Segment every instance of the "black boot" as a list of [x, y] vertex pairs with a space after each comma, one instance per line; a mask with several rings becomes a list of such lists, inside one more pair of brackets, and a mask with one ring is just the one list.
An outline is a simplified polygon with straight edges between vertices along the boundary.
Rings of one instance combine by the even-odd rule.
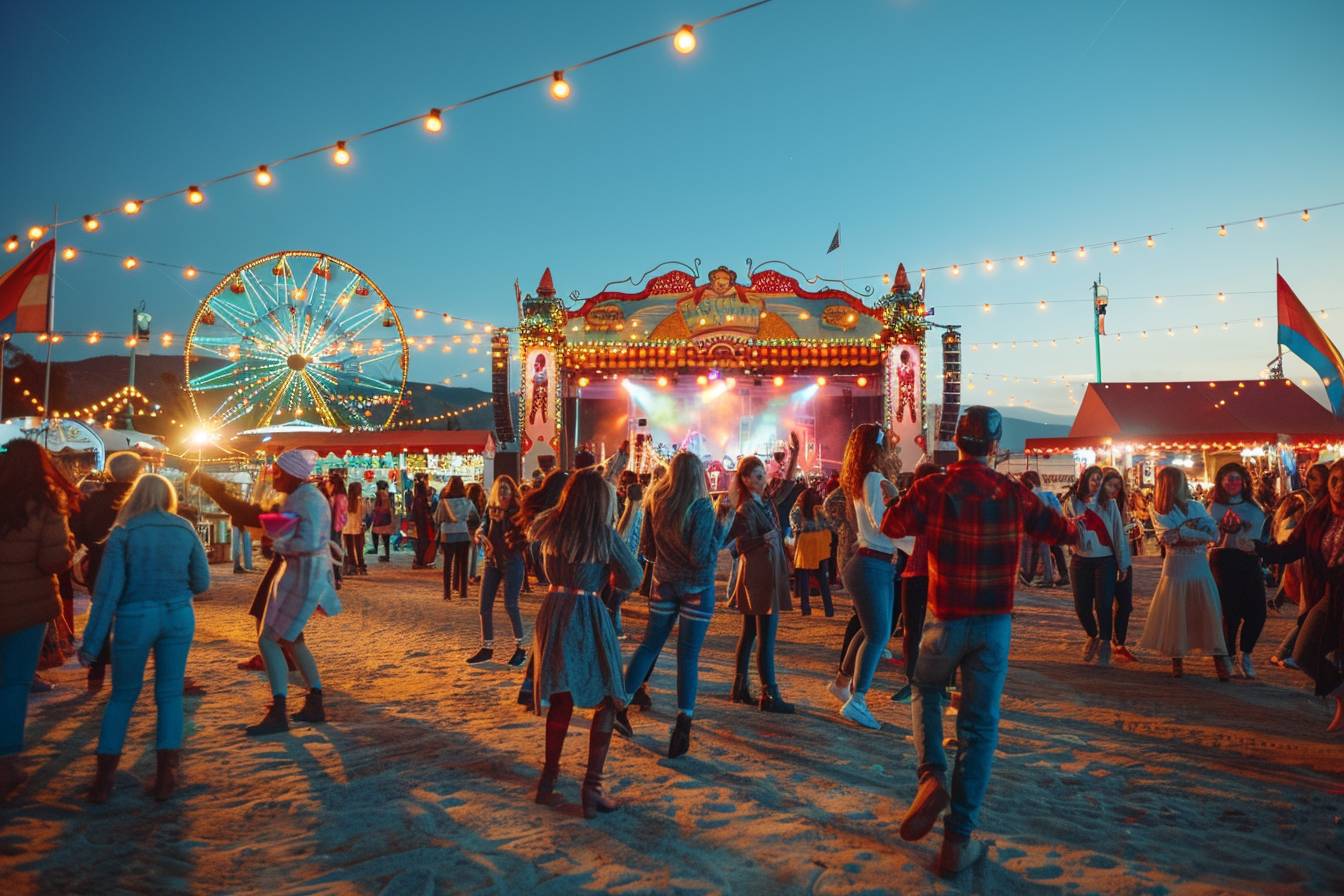
[[784, 714], [791, 714], [795, 712], [795, 705], [782, 701], [777, 685], [763, 686], [760, 701], [760, 711]]
[[628, 715], [628, 709], [623, 707], [616, 711], [613, 723], [613, 728], [615, 732], [628, 739], [633, 737], [633, 730]]
[[250, 737], [262, 736], [289, 730], [288, 719], [286, 713], [286, 696], [276, 694], [266, 714], [260, 722], [246, 729], [245, 734]]
[[177, 786], [180, 755], [180, 750], [158, 750], [157, 755], [157, 768], [155, 781], [152, 790], [154, 798], [160, 802], [168, 800], [173, 794]]
[[731, 697], [731, 702], [751, 705], [755, 703], [755, 699], [750, 692], [748, 676], [738, 673], [735, 677]]
[[595, 818], [598, 813], [609, 813], [617, 810], [620, 806], [603, 791], [603, 770], [610, 746], [612, 734], [611, 729], [600, 724], [595, 716], [594, 726], [590, 731], [589, 752], [587, 768], [581, 790], [581, 801], [584, 817], [588, 819]]
[[647, 683], [645, 683], [632, 695], [630, 703], [638, 708], [642, 711], [649, 711], [652, 706], [651, 698], [648, 689]]
[[676, 758], [684, 754], [689, 750], [690, 741], [691, 717], [679, 712], [676, 719], [675, 725], [672, 731], [668, 751], [668, 758]]
[[305, 696], [304, 704], [300, 710], [289, 717], [294, 720], [315, 723], [321, 723], [326, 721], [323, 700], [323, 691], [319, 688], [309, 690]]

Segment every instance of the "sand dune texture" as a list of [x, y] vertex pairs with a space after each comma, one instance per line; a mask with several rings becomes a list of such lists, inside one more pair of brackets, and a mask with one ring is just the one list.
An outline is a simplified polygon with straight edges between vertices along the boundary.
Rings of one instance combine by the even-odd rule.
[[[308, 635], [325, 677], [329, 723], [255, 741], [242, 736], [268, 699], [262, 675], [234, 668], [253, 648], [247, 605], [258, 578], [215, 567], [216, 586], [198, 605], [198, 632], [188, 671], [209, 688], [206, 697], [188, 699], [184, 788], [172, 802], [157, 805], [142, 790], [154, 777], [152, 686], [144, 688], [112, 802], [96, 807], [83, 803], [106, 692], [90, 696], [74, 663], [48, 674], [61, 686], [32, 700], [26, 760], [33, 779], [0, 810], [0, 869], [4, 893], [528, 894], [607, 893], [1344, 893], [1344, 737], [1324, 734], [1328, 713], [1302, 676], [1269, 667], [1266, 657], [1289, 626], [1289, 616], [1272, 617], [1261, 643], [1258, 681], [1217, 682], [1206, 661], [1190, 661], [1184, 680], [1172, 680], [1165, 660], [1101, 669], [1078, 662], [1081, 634], [1066, 592], [1020, 594], [999, 751], [979, 835], [995, 842], [987, 862], [949, 883], [929, 871], [942, 827], [921, 844], [902, 843], [896, 827], [915, 786], [909, 708], [886, 699], [904, 680], [898, 665], [883, 663], [870, 703], [884, 730], [870, 733], [841, 720], [826, 690], [848, 609], [842, 596], [836, 619], [788, 615], [781, 624], [779, 662], [783, 694], [800, 705], [797, 717], [773, 716], [727, 702], [738, 616], [722, 609], [710, 628], [691, 752], [677, 761], [664, 758], [675, 708], [672, 653], [666, 653], [654, 676], [654, 710], [632, 715], [637, 737], [614, 744], [607, 772], [622, 811], [587, 823], [577, 808], [587, 734], [578, 720], [566, 745], [559, 810], [535, 807], [530, 799], [540, 761], [543, 722], [514, 703], [519, 670], [462, 664], [479, 640], [476, 602], [441, 601], [438, 572], [412, 572], [404, 554], [346, 585], [344, 616], [314, 621]], [[1141, 559], [1131, 641], [1137, 640], [1157, 571], [1153, 558]], [[643, 607], [635, 602], [625, 616], [633, 639], [643, 630]], [[523, 596], [529, 631], [540, 593]], [[495, 630], [508, 632], [501, 605]]]

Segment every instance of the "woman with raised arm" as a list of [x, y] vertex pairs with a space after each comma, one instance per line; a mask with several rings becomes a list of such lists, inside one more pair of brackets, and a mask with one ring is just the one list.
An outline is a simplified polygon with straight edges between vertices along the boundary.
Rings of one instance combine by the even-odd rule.
[[1117, 583], [1130, 575], [1129, 541], [1118, 505], [1108, 497], [1102, 486], [1103, 472], [1099, 467], [1091, 466], [1084, 470], [1064, 502], [1065, 516], [1077, 522], [1081, 541], [1073, 546], [1070, 573], [1077, 616], [1088, 637], [1082, 655], [1084, 663], [1095, 661], [1102, 666], [1110, 665], [1114, 599]]
[[574, 707], [593, 708], [587, 767], [581, 791], [582, 808], [586, 819], [619, 807], [603, 790], [603, 770], [610, 746], [615, 712], [625, 706], [628, 696], [622, 679], [619, 647], [609, 611], [599, 596], [605, 583], [627, 590], [638, 584], [641, 571], [635, 556], [614, 531], [615, 490], [598, 469], [588, 468], [571, 474], [555, 508], [540, 515], [531, 526], [531, 536], [540, 545], [543, 567], [550, 586], [538, 612], [534, 630], [533, 706], [537, 713], [546, 715], [545, 760], [536, 793], [536, 802], [549, 805], [553, 798], [562, 750]]
[[1161, 575], [1153, 596], [1140, 646], [1171, 658], [1173, 677], [1183, 677], [1183, 657], [1195, 654], [1211, 655], [1219, 680], [1228, 681], [1221, 612], [1216, 586], [1209, 568], [1207, 546], [1218, 538], [1217, 526], [1201, 504], [1192, 497], [1184, 473], [1177, 467], [1166, 467], [1159, 471], [1151, 511], [1158, 540], [1165, 548]]
[[471, 666], [492, 661], [494, 648], [493, 623], [493, 608], [496, 597], [502, 585], [506, 612], [511, 624], [516, 646], [508, 661], [509, 666], [521, 667], [527, 659], [523, 644], [523, 627], [519, 603], [524, 577], [524, 551], [527, 546], [526, 533], [514, 521], [520, 506], [515, 482], [510, 476], [500, 475], [495, 478], [484, 518], [475, 537], [485, 546], [487, 560], [482, 575], [480, 595], [480, 611], [482, 647], [465, 662]]

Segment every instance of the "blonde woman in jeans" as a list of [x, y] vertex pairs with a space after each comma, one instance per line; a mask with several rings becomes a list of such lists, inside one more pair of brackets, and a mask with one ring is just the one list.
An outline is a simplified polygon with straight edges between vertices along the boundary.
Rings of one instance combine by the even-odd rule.
[[79, 660], [86, 667], [96, 659], [115, 624], [112, 652], [112, 693], [104, 713], [97, 749], [97, 772], [88, 796], [89, 802], [105, 803], [110, 797], [131, 714], [142, 687], [147, 658], [153, 651], [155, 701], [157, 709], [157, 772], [153, 792], [156, 800], [167, 800], [175, 789], [178, 763], [184, 735], [183, 683], [187, 659], [194, 635], [195, 621], [192, 599], [209, 588], [210, 575], [202, 544], [189, 522], [176, 515], [177, 500], [173, 485], [161, 475], [142, 475], [120, 509], [106, 543]]

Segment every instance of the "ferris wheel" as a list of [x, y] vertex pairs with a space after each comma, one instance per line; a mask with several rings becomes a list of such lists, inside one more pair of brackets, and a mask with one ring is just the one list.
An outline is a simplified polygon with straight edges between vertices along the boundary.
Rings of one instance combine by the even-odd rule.
[[265, 255], [240, 266], [220, 280], [200, 304], [186, 337], [185, 356], [187, 390], [198, 418], [214, 428], [238, 423], [254, 428], [292, 420], [307, 420], [333, 427], [384, 428], [392, 422], [401, 407], [407, 379], [409, 351], [401, 321], [385, 294], [361, 271], [343, 260], [313, 251], [285, 251]]

